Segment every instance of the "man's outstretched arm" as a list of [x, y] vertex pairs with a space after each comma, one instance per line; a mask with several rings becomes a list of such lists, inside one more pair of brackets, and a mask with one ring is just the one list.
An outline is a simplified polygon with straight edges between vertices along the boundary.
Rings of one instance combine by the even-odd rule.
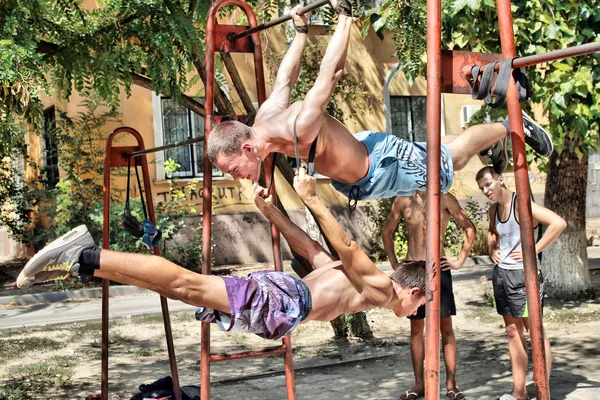
[[294, 180], [294, 187], [303, 201], [310, 209], [320, 224], [326, 237], [338, 253], [343, 264], [346, 274], [353, 285], [369, 304], [376, 306], [383, 306], [389, 303], [393, 292], [391, 282], [387, 275], [380, 271], [370, 259], [355, 242], [350, 239], [340, 224], [324, 205], [320, 201], [316, 194], [316, 181], [314, 177], [307, 175], [305, 169], [301, 168]]
[[[322, 60], [320, 70], [314, 85], [307, 94], [303, 102], [302, 108], [297, 118], [297, 128], [298, 138], [303, 137], [305, 142], [312, 142], [319, 133], [324, 113], [333, 93], [336, 84], [343, 72], [345, 64], [352, 22], [352, 17], [341, 14], [338, 21], [335, 31], [328, 45], [324, 56]], [[347, 4], [350, 8], [348, 0], [339, 0], [339, 3]], [[331, 2], [334, 7], [337, 5], [338, 1], [332, 0]]]
[[264, 188], [255, 183], [254, 188], [254, 200], [257, 207], [270, 222], [277, 227], [288, 243], [291, 248], [311, 263], [314, 268], [317, 268], [335, 260], [320, 244], [311, 238], [298, 226], [294, 223], [275, 206], [272, 201], [272, 197], [265, 188]]
[[[296, 83], [299, 75], [302, 55], [307, 42], [307, 34], [296, 31], [295, 37], [280, 64], [276, 78], [270, 95], [265, 103], [268, 107], [261, 107], [261, 111], [273, 107], [286, 109], [289, 105], [292, 89]], [[296, 27], [304, 26], [308, 27], [308, 13], [300, 16], [296, 13], [302, 6], [298, 5], [289, 12]], [[260, 109], [257, 118], [261, 114]]]

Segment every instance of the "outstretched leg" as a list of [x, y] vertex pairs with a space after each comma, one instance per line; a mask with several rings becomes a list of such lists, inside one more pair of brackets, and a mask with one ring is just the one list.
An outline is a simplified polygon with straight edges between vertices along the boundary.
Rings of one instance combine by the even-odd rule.
[[[471, 126], [461, 134], [456, 136], [454, 140], [446, 139], [444, 141], [450, 149], [455, 171], [464, 168], [472, 156], [476, 154], [491, 148], [499, 142], [508, 137], [510, 132], [508, 120], [497, 123], [483, 124]], [[549, 134], [529, 116], [523, 112], [523, 125], [525, 142], [535, 151], [539, 154], [545, 157], [550, 156], [553, 150], [553, 146], [551, 138]], [[491, 155], [492, 161], [496, 170], [498, 165], [506, 164], [506, 160], [498, 160], [497, 157], [506, 158], [506, 153], [503, 147], [505, 143], [501, 143], [502, 146], [496, 146]]]
[[447, 144], [451, 152], [455, 172], [465, 167], [469, 160], [475, 155], [491, 147], [498, 142], [506, 138], [509, 132], [505, 125], [501, 123], [493, 123], [489, 124], [483, 124], [471, 126], [449, 143]]
[[206, 307], [229, 313], [230, 307], [224, 281], [220, 277], [195, 273], [179, 266], [161, 257], [150, 255], [123, 253], [107, 250], [102, 250], [100, 254], [100, 268], [94, 270], [93, 275], [98, 277], [145, 288], [155, 291], [166, 297], [179, 300], [192, 305]]
[[17, 279], [17, 287], [26, 287], [34, 283], [57, 279], [63, 279], [75, 275], [91, 275], [153, 290], [167, 297], [179, 300], [197, 306], [204, 306], [225, 312], [230, 312], [228, 297], [223, 279], [213, 276], [197, 274], [181, 267], [161, 257], [148, 255], [124, 253], [98, 249], [86, 227], [81, 225], [51, 243], [35, 255], [25, 266]]

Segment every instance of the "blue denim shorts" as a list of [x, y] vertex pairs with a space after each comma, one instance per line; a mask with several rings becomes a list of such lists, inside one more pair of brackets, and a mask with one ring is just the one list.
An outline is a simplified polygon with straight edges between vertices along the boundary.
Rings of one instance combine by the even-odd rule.
[[[332, 179], [331, 183], [336, 189], [351, 200], [361, 200], [387, 198], [398, 196], [411, 196], [418, 190], [426, 190], [426, 143], [409, 142], [387, 133], [381, 132], [363, 131], [354, 136], [365, 145], [369, 155], [370, 168], [366, 176], [354, 184], [345, 184]], [[450, 150], [447, 145], [441, 145], [441, 161], [440, 182], [442, 191], [447, 192], [451, 187], [453, 180], [453, 165]]]

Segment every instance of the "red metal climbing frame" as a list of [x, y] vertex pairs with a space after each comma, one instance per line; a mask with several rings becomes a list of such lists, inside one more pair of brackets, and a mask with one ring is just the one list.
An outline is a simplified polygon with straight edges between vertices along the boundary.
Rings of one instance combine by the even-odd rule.
[[[261, 44], [258, 32], [289, 20], [289, 16], [282, 17], [267, 24], [257, 25], [255, 15], [247, 3], [237, 0], [221, 0], [214, 3], [209, 10], [206, 32], [206, 74], [205, 97], [205, 139], [210, 140], [209, 134], [212, 126], [220, 121], [220, 117], [214, 116], [214, 62], [215, 52], [253, 53], [254, 63], [257, 95], [260, 106], [266, 99], [266, 95]], [[210, 396], [210, 363], [243, 358], [268, 356], [282, 353], [284, 360], [287, 391], [287, 399], [296, 399], [291, 340], [289, 336], [282, 339], [282, 345], [264, 349], [231, 354], [210, 354], [210, 324], [202, 322], [201, 333], [201, 400], [208, 400]], [[203, 197], [203, 255], [202, 274], [211, 274], [211, 233], [212, 211], [212, 174], [204, 174]], [[229, 25], [218, 24], [216, 20], [218, 10], [227, 5], [237, 6], [246, 14], [249, 26]], [[276, 271], [283, 271], [280, 249], [280, 236], [275, 226], [271, 225], [274, 265]], [[267, 187], [271, 182], [271, 155], [264, 162]], [[328, 3], [328, 0], [321, 0], [299, 10], [299, 15]], [[206, 154], [206, 146], [204, 146], [204, 171], [211, 171], [212, 166]], [[237, 115], [236, 119], [244, 119], [245, 115]], [[271, 190], [275, 193], [274, 182]]]
[[[110, 215], [111, 193], [111, 168], [127, 167], [129, 157], [135, 152], [144, 150], [143, 140], [139, 132], [132, 128], [122, 127], [113, 131], [107, 140], [105, 153], [104, 178], [103, 241], [103, 249], [110, 249]], [[102, 400], [108, 400], [108, 338], [109, 310], [109, 281], [103, 278], [102, 287], [102, 327], [101, 396]], [[167, 301], [166, 297], [160, 296], [170, 366], [176, 400], [181, 400], [178, 375]], [[148, 171], [147, 155], [143, 154], [131, 159], [141, 167], [149, 221], [156, 225], [151, 189], [151, 182]], [[120, 134], [131, 134], [137, 142], [137, 146], [113, 146], [114, 138]], [[156, 256], [162, 255], [158, 246], [152, 250]]]
[[[440, 97], [442, 93], [471, 93], [471, 68], [475, 65], [482, 65], [516, 57], [511, 6], [510, 0], [496, 0], [499, 23], [502, 55], [477, 53], [461, 51], [441, 51], [441, 0], [427, 0], [427, 140], [428, 144], [427, 209], [427, 278], [425, 390], [425, 400], [439, 400], [439, 383], [440, 349], [439, 340], [440, 318], [439, 312], [440, 260], [439, 236], [440, 232], [440, 186], [439, 182], [440, 160]], [[523, 250], [527, 300], [529, 314], [536, 399], [550, 400], [544, 349], [544, 335], [539, 297], [539, 286], [537, 273], [535, 243], [533, 233], [529, 180], [526, 158], [521, 106], [514, 81], [511, 77], [506, 98], [508, 106], [516, 185], [518, 194], [517, 202]], [[532, 56], [516, 58], [513, 63], [513, 68], [517, 68], [579, 55], [600, 51], [600, 43], [595, 42]]]

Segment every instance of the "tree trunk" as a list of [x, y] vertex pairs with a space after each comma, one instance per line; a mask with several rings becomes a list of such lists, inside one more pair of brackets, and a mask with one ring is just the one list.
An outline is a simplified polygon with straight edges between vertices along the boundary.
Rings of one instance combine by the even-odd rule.
[[[588, 266], [586, 228], [586, 197], [588, 162], [587, 155], [580, 160], [574, 152], [566, 150], [561, 153], [554, 152], [550, 158], [545, 191], [545, 206], [559, 215], [567, 221], [568, 227], [559, 237], [555, 243], [544, 251], [542, 261], [547, 295], [552, 298], [567, 300], [590, 298], [594, 296], [594, 292], [591, 282]], [[568, 140], [564, 149], [570, 149]]]

